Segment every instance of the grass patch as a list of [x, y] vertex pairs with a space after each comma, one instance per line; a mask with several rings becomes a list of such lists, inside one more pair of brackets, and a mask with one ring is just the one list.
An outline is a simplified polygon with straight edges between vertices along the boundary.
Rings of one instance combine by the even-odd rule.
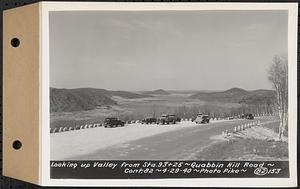
[[[276, 133], [279, 133], [279, 124], [267, 123], [263, 125], [265, 126], [264, 127], [271, 129]], [[284, 136], [288, 137], [288, 127], [287, 130], [286, 129], [283, 133]], [[277, 118], [278, 120], [280, 119], [278, 118]]]
[[[288, 159], [288, 144], [285, 142], [272, 141], [253, 139], [240, 139], [230, 142], [226, 141], [215, 143], [206, 148], [199, 153], [196, 158], [200, 160], [232, 160], [236, 159], [237, 160], [243, 157], [252, 157], [254, 156], [270, 158], [275, 160], [282, 159]], [[248, 160], [253, 160], [252, 158]]]

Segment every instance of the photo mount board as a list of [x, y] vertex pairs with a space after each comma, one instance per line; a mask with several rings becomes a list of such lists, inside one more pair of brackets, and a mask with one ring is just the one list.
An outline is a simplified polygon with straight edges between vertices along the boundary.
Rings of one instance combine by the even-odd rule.
[[[203, 7], [210, 10], [216, 10], [218, 5], [220, 9], [229, 10], [248, 10], [250, 7], [254, 9], [280, 9], [289, 10], [289, 30], [289, 61], [294, 62], [289, 65], [289, 71], [294, 74], [288, 79], [296, 86], [296, 50], [297, 10], [297, 4], [293, 3], [279, 4], [273, 4], [267, 3], [263, 4], [249, 3], [249, 7], [240, 4], [220, 3], [150, 3], [70, 3], [42, 2], [6, 11], [4, 13], [4, 63], [3, 70], [4, 75], [3, 102], [4, 124], [3, 152], [4, 166], [3, 171], [4, 175], [10, 177], [40, 185], [53, 186], [195, 186], [211, 186], [211, 182], [218, 186], [296, 186], [296, 147], [296, 138], [295, 134], [296, 128], [292, 128], [290, 132], [289, 142], [290, 160], [290, 178], [281, 178], [278, 183], [279, 178], [256, 179], [258, 178], [243, 178], [225, 179], [212, 178], [206, 179], [202, 178], [192, 179], [149, 179], [145, 180], [131, 179], [127, 180], [117, 179], [103, 179], [95, 180], [73, 179], [51, 179], [50, 176], [49, 127], [49, 117], [45, 111], [49, 106], [49, 99], [46, 98], [49, 92], [49, 88], [47, 84], [49, 75], [49, 62], [48, 43], [49, 31], [44, 29], [49, 26], [47, 23], [49, 11], [80, 10], [92, 11], [93, 10], [141, 10], [145, 11], [158, 10], [177, 10], [181, 9], [188, 10], [202, 10]], [[296, 87], [290, 87], [289, 91], [292, 107], [296, 107]], [[11, 38], [17, 37], [20, 41], [20, 46], [12, 48], [11, 44]], [[13, 143], [18, 140], [22, 142], [22, 147], [18, 150], [12, 149]], [[290, 123], [294, 123], [297, 117], [296, 108], [290, 114], [292, 118]]]
[[[39, 82], [40, 42], [39, 38], [40, 32], [39, 24], [40, 14], [39, 15], [40, 8], [38, 3], [5, 11], [3, 15], [4, 26], [3, 39], [4, 58], [3, 71], [3, 145], [3, 175], [33, 183], [39, 183], [39, 161], [40, 138], [39, 119]], [[17, 38], [21, 41], [18, 47], [11, 47], [11, 41], [13, 38]], [[13, 148], [14, 141], [21, 141], [22, 145], [21, 149], [17, 150]]]

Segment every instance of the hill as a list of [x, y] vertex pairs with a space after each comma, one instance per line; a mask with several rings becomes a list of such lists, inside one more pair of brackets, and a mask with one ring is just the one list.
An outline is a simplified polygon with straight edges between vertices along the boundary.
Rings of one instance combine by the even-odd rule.
[[141, 94], [152, 95], [168, 95], [172, 94], [162, 89], [157, 89], [159, 90], [150, 91], [146, 91]]
[[103, 89], [86, 88], [68, 89], [64, 89], [50, 88], [50, 112], [69, 112], [76, 111], [89, 110], [94, 109], [100, 106], [116, 105], [118, 103], [110, 98], [114, 96], [118, 96], [129, 99], [136, 98], [142, 98], [149, 97], [149, 95], [138, 94], [130, 92], [124, 91], [111, 91]]
[[233, 88], [228, 90], [220, 92], [201, 92], [191, 95], [190, 98], [197, 99], [204, 101], [214, 101], [223, 102], [238, 103], [253, 104], [270, 103], [274, 100], [275, 96], [275, 91], [271, 90], [267, 90], [259, 89], [261, 90], [248, 91], [243, 89], [237, 88]]

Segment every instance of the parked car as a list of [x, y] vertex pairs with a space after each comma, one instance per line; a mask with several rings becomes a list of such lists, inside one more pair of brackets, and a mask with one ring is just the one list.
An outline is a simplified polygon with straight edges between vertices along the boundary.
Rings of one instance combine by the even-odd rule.
[[198, 116], [204, 115], [201, 113], [197, 113], [197, 115], [191, 118], [191, 121], [194, 122]]
[[105, 128], [108, 127], [123, 127], [125, 124], [125, 122], [121, 120], [120, 120], [117, 118], [112, 117], [110, 118], [106, 118], [104, 122], [104, 126]]
[[173, 114], [166, 114], [168, 115], [163, 115], [157, 120], [157, 124], [171, 124], [169, 123], [173, 124], [176, 124], [176, 122], [180, 122], [181, 119], [175, 115]]
[[143, 124], [152, 124], [157, 122], [157, 119], [153, 117], [148, 117], [144, 119], [140, 122]]
[[195, 120], [194, 121], [196, 124], [201, 123], [209, 123], [210, 119], [211, 118], [207, 115], [201, 114], [197, 114], [197, 116]]
[[250, 120], [254, 119], [254, 118], [253, 114], [246, 114], [245, 117], [245, 119], [250, 119]]

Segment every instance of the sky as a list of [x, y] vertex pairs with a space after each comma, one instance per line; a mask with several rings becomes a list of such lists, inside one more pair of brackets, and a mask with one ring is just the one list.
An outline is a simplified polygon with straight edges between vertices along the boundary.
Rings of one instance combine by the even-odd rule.
[[287, 35], [288, 22], [287, 11], [279, 10], [272, 11], [141, 11], [64, 11], [50, 12], [50, 86], [58, 88], [84, 88], [89, 87], [113, 90], [125, 90], [132, 91], [161, 89], [170, 90], [225, 90], [235, 87], [251, 90], [258, 89], [271, 89], [272, 85], [268, 80], [268, 71], [274, 56], [287, 54]]

